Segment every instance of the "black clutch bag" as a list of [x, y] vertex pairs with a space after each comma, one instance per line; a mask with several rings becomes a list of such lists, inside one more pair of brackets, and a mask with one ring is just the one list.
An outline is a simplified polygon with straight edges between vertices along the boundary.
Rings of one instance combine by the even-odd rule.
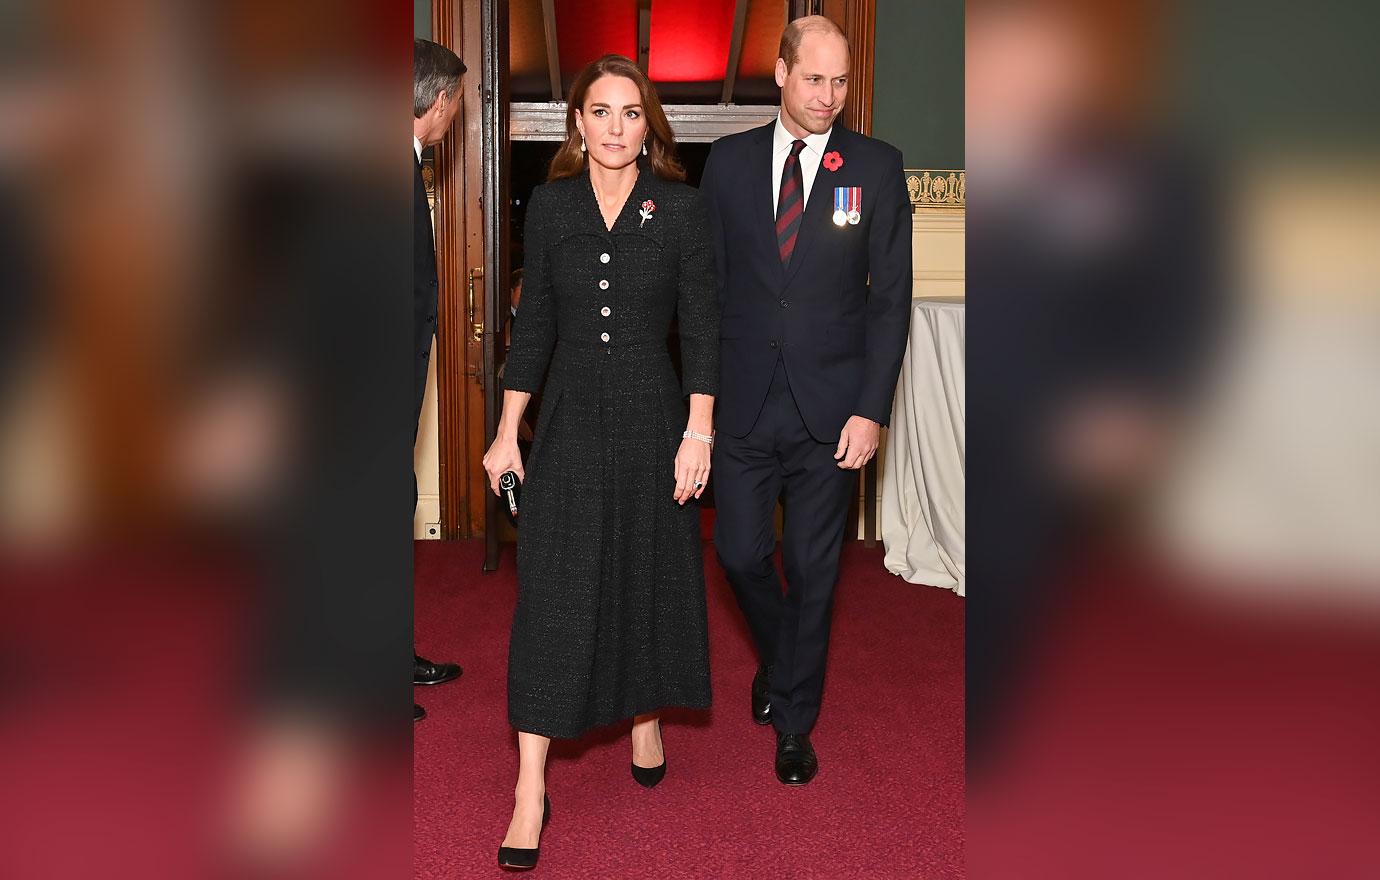
[[500, 498], [505, 505], [511, 519], [516, 526], [518, 518], [520, 489], [521, 485], [515, 472], [507, 471], [499, 477]]

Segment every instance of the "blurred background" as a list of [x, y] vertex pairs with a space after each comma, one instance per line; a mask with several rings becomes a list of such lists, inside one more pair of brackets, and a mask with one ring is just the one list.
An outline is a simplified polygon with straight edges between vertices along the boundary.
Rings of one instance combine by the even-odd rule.
[[1380, 870], [1366, 831], [1380, 816], [1373, 744], [1380, 729], [1380, 575], [1375, 382], [1380, 376], [1380, 268], [1374, 249], [1380, 214], [1373, 7], [1357, 3], [1092, 3], [1071, 1], [967, 4], [967, 96], [969, 348], [968, 560], [967, 697], [969, 871], [974, 877], [1369, 876]]
[[411, 9], [384, 4], [127, 2], [95, 3], [5, 3], [0, 13], [0, 708], [0, 875], [11, 877], [255, 876], [306, 868], [301, 854], [316, 851], [315, 876], [405, 876], [410, 868], [410, 747], [406, 650], [411, 638], [408, 393], [411, 316], [404, 298], [378, 296], [410, 279], [410, 187], [397, 118], [411, 95]]

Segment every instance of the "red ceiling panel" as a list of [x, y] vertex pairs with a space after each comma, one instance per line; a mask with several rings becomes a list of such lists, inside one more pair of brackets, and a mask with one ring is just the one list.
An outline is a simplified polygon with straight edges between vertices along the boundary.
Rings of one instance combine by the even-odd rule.
[[585, 65], [605, 54], [616, 53], [637, 60], [638, 14], [638, 0], [554, 0], [561, 70], [563, 74], [574, 74]]
[[648, 74], [656, 82], [692, 82], [721, 81], [724, 77], [730, 49], [735, 5], [735, 0], [697, 0], [691, 4], [674, 0], [653, 0], [651, 9], [649, 67]]

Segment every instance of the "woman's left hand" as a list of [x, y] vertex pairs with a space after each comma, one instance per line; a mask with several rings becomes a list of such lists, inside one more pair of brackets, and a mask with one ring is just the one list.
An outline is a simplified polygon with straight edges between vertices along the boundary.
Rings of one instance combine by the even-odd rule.
[[684, 438], [675, 459], [675, 474], [676, 484], [674, 499], [683, 506], [690, 498], [698, 499], [703, 493], [707, 484], [711, 465], [710, 446], [702, 441], [691, 438]]

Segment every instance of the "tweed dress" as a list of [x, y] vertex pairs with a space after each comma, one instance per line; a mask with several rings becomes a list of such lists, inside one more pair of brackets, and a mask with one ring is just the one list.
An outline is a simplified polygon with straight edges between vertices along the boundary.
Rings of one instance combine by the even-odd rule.
[[[687, 425], [689, 393], [716, 394], [718, 379], [718, 303], [706, 207], [696, 189], [656, 178], [644, 158], [638, 179], [611, 231], [605, 226], [587, 173], [536, 187], [526, 213], [524, 293], [505, 370], [506, 389], [544, 393], [522, 491], [517, 557], [519, 591], [510, 640], [508, 687], [509, 720], [520, 731], [561, 738], [576, 738], [591, 728], [670, 706], [704, 708], [710, 704], [706, 605], [697, 502], [675, 503], [674, 458]], [[682, 352], [682, 382], [678, 384], [666, 343], [672, 318], [677, 318]], [[653, 202], [650, 220], [640, 216], [646, 201]]]

